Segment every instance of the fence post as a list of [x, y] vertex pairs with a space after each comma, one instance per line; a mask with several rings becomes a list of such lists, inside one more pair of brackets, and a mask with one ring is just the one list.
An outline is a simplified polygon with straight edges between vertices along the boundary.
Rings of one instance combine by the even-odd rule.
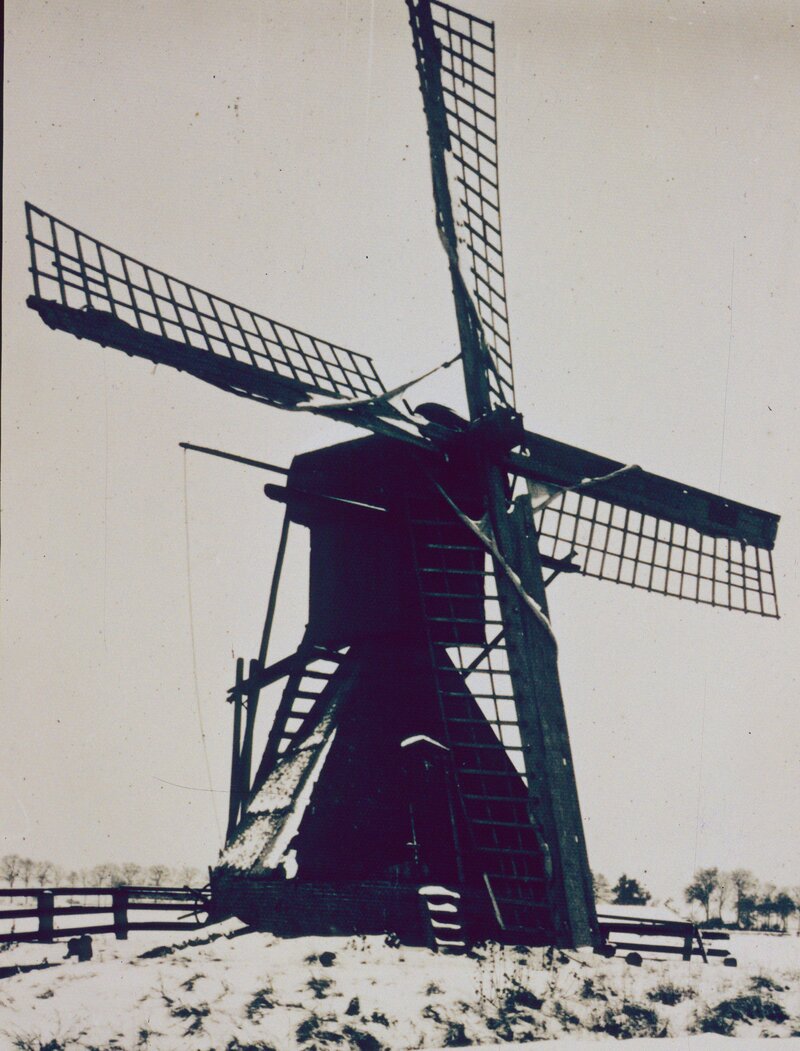
[[114, 888], [112, 891], [112, 898], [114, 933], [117, 940], [127, 940], [128, 936], [128, 888]]
[[243, 803], [241, 795], [241, 778], [240, 773], [242, 754], [241, 727], [241, 719], [243, 698], [240, 687], [244, 677], [244, 658], [237, 658], [236, 665], [236, 690], [233, 697], [234, 710], [233, 715], [231, 774], [231, 783], [229, 801], [229, 813], [226, 837], [226, 843], [232, 839], [239, 819], [240, 808]]
[[54, 916], [54, 896], [51, 890], [39, 890], [36, 895], [38, 918], [38, 929], [41, 941], [49, 942], [53, 942]]

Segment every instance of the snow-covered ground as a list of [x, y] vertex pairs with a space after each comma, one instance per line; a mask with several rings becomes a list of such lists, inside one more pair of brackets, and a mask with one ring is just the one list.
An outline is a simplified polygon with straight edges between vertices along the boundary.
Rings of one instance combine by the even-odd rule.
[[438, 956], [424, 949], [390, 948], [379, 937], [278, 939], [267, 933], [251, 932], [233, 920], [189, 934], [136, 933], [126, 942], [103, 936], [94, 939], [95, 956], [91, 962], [64, 961], [65, 946], [19, 945], [0, 953], [0, 968], [49, 961], [53, 966], [17, 974], [0, 981], [0, 1047], [34, 1051], [74, 1049], [214, 1049], [220, 1051], [355, 1048], [368, 1050], [476, 1046], [500, 1046], [557, 1037], [564, 1048], [582, 1039], [640, 1038], [642, 1050], [656, 1037], [692, 1038], [690, 1049], [731, 1046], [718, 1033], [745, 1038], [800, 1035], [800, 938], [761, 934], [734, 934], [729, 946], [740, 962], [737, 969], [713, 963], [647, 960], [638, 968], [583, 951], [564, 953], [489, 945], [468, 957]]

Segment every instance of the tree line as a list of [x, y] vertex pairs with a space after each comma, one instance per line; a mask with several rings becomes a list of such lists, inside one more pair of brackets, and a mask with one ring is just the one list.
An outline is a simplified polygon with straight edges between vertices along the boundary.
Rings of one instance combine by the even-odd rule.
[[[731, 925], [743, 929], [786, 930], [791, 916], [800, 912], [800, 888], [779, 888], [770, 882], [762, 883], [747, 869], [722, 870], [716, 867], [699, 868], [683, 892], [687, 904], [700, 906], [704, 912], [704, 922], [708, 925]], [[7, 887], [84, 886], [110, 887], [121, 886], [199, 886], [205, 881], [198, 869], [190, 866], [171, 867], [163, 864], [144, 866], [130, 862], [118, 864], [105, 862], [84, 870], [66, 869], [46, 860], [39, 861], [15, 854], [8, 854], [0, 858], [0, 879]], [[645, 905], [654, 900], [641, 880], [623, 873], [613, 886], [604, 875], [597, 873], [592, 876], [595, 897], [598, 902], [625, 905]]]
[[[684, 890], [684, 898], [687, 904], [700, 906], [703, 910], [706, 925], [726, 925], [744, 929], [786, 930], [791, 916], [796, 913], [800, 914], [800, 887], [790, 889], [777, 887], [772, 883], [759, 881], [751, 871], [743, 868], [725, 871], [715, 867], [699, 868]], [[623, 874], [614, 885], [602, 874], [592, 874], [595, 897], [598, 902], [625, 905], [644, 905], [653, 900], [652, 896], [640, 880]]]
[[786, 931], [789, 919], [795, 913], [800, 911], [800, 888], [779, 888], [773, 883], [759, 881], [750, 870], [742, 869], [724, 871], [714, 867], [698, 869], [684, 892], [686, 903], [700, 905], [705, 914], [705, 922], [718, 924], [733, 923], [737, 928], [748, 929], [757, 928]]
[[118, 864], [112, 863], [102, 863], [87, 869], [66, 869], [46, 860], [40, 861], [14, 854], [9, 854], [0, 858], [0, 879], [7, 887], [86, 886], [108, 887], [123, 886], [196, 886], [204, 882], [198, 869], [190, 866], [171, 867], [163, 864], [144, 866], [130, 862]]

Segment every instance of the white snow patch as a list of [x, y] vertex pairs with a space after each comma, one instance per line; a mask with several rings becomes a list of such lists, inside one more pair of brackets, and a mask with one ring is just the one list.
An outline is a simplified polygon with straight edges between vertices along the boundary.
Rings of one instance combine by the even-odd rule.
[[461, 895], [457, 892], [440, 885], [427, 885], [419, 888], [418, 893], [423, 896], [440, 896], [449, 897], [460, 900]]
[[246, 871], [274, 869], [284, 862], [287, 878], [290, 871], [296, 872], [296, 863], [289, 848], [298, 830], [336, 734], [333, 722], [337, 709], [334, 707], [322, 717], [318, 725], [302, 746], [278, 762], [265, 783], [248, 806], [243, 829], [223, 852], [220, 859], [219, 865]]
[[414, 744], [423, 742], [428, 743], [446, 751], [449, 750], [444, 744], [426, 735], [420, 735], [411, 736], [401, 741], [400, 746], [402, 748], [408, 747]]
[[[625, 1035], [637, 1038], [624, 1046], [635, 1051], [704, 1051], [755, 1051], [754, 1037], [788, 1037], [800, 1027], [800, 937], [735, 933], [731, 943], [740, 962], [737, 969], [673, 959], [629, 967], [620, 959], [605, 960], [585, 950], [566, 953], [492, 945], [468, 955], [435, 954], [425, 949], [389, 948], [381, 937], [278, 939], [267, 933], [249, 932], [237, 921], [229, 921], [191, 934], [132, 934], [128, 942], [97, 936], [92, 962], [63, 961], [64, 945], [16, 946], [0, 955], [0, 967], [49, 959], [58, 965], [0, 980], [0, 1048], [48, 1046], [84, 1051], [93, 1048], [158, 1051], [225, 1051], [247, 1047], [300, 1051], [332, 1048], [435, 1049], [464, 1043], [483, 1048], [527, 1047], [533, 1040], [559, 1039], [559, 1051], [579, 1051], [579, 1041]], [[732, 1030], [738, 1041], [698, 1032], [699, 1022], [723, 1002], [752, 994], [760, 983], [762, 1001], [780, 1005], [787, 1021], [739, 1020]], [[652, 1026], [672, 1040], [652, 1041]], [[677, 1003], [663, 1003], [664, 993], [677, 991]], [[320, 963], [324, 953], [336, 954], [330, 967]], [[145, 948], [158, 954], [142, 958]]]
[[605, 475], [593, 477], [585, 477], [577, 484], [570, 486], [558, 486], [538, 481], [527, 480], [527, 484], [530, 500], [534, 511], [541, 512], [561, 497], [567, 493], [581, 491], [594, 485], [612, 480], [617, 477], [630, 472], [641, 469], [638, 465], [628, 464], [614, 470]]

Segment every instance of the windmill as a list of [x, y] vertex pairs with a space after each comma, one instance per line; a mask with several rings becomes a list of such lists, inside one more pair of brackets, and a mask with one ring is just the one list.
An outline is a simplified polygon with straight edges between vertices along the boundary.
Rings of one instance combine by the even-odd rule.
[[[596, 943], [597, 925], [545, 587], [556, 573], [576, 572], [659, 593], [766, 616], [777, 616], [771, 557], [777, 517], [528, 432], [516, 411], [504, 282], [497, 166], [492, 25], [433, 0], [409, 0], [413, 43], [429, 137], [436, 220], [450, 272], [470, 418], [465, 421], [440, 405], [405, 406], [409, 385], [387, 392], [369, 359], [201, 291], [132, 259], [30, 205], [27, 210], [34, 293], [28, 302], [51, 327], [185, 371], [234, 394], [284, 409], [321, 414], [368, 430], [370, 436], [295, 458], [282, 486], [267, 486], [267, 494], [286, 505], [286, 525], [302, 524], [312, 537], [308, 630], [295, 653], [267, 667], [264, 658], [275, 599], [272, 592], [262, 650], [232, 688], [234, 739], [228, 845], [213, 879], [219, 905], [278, 931], [390, 931], [411, 942], [481, 939], [568, 945]], [[255, 724], [261, 691], [282, 680], [286, 684], [262, 755], [253, 759]]]

